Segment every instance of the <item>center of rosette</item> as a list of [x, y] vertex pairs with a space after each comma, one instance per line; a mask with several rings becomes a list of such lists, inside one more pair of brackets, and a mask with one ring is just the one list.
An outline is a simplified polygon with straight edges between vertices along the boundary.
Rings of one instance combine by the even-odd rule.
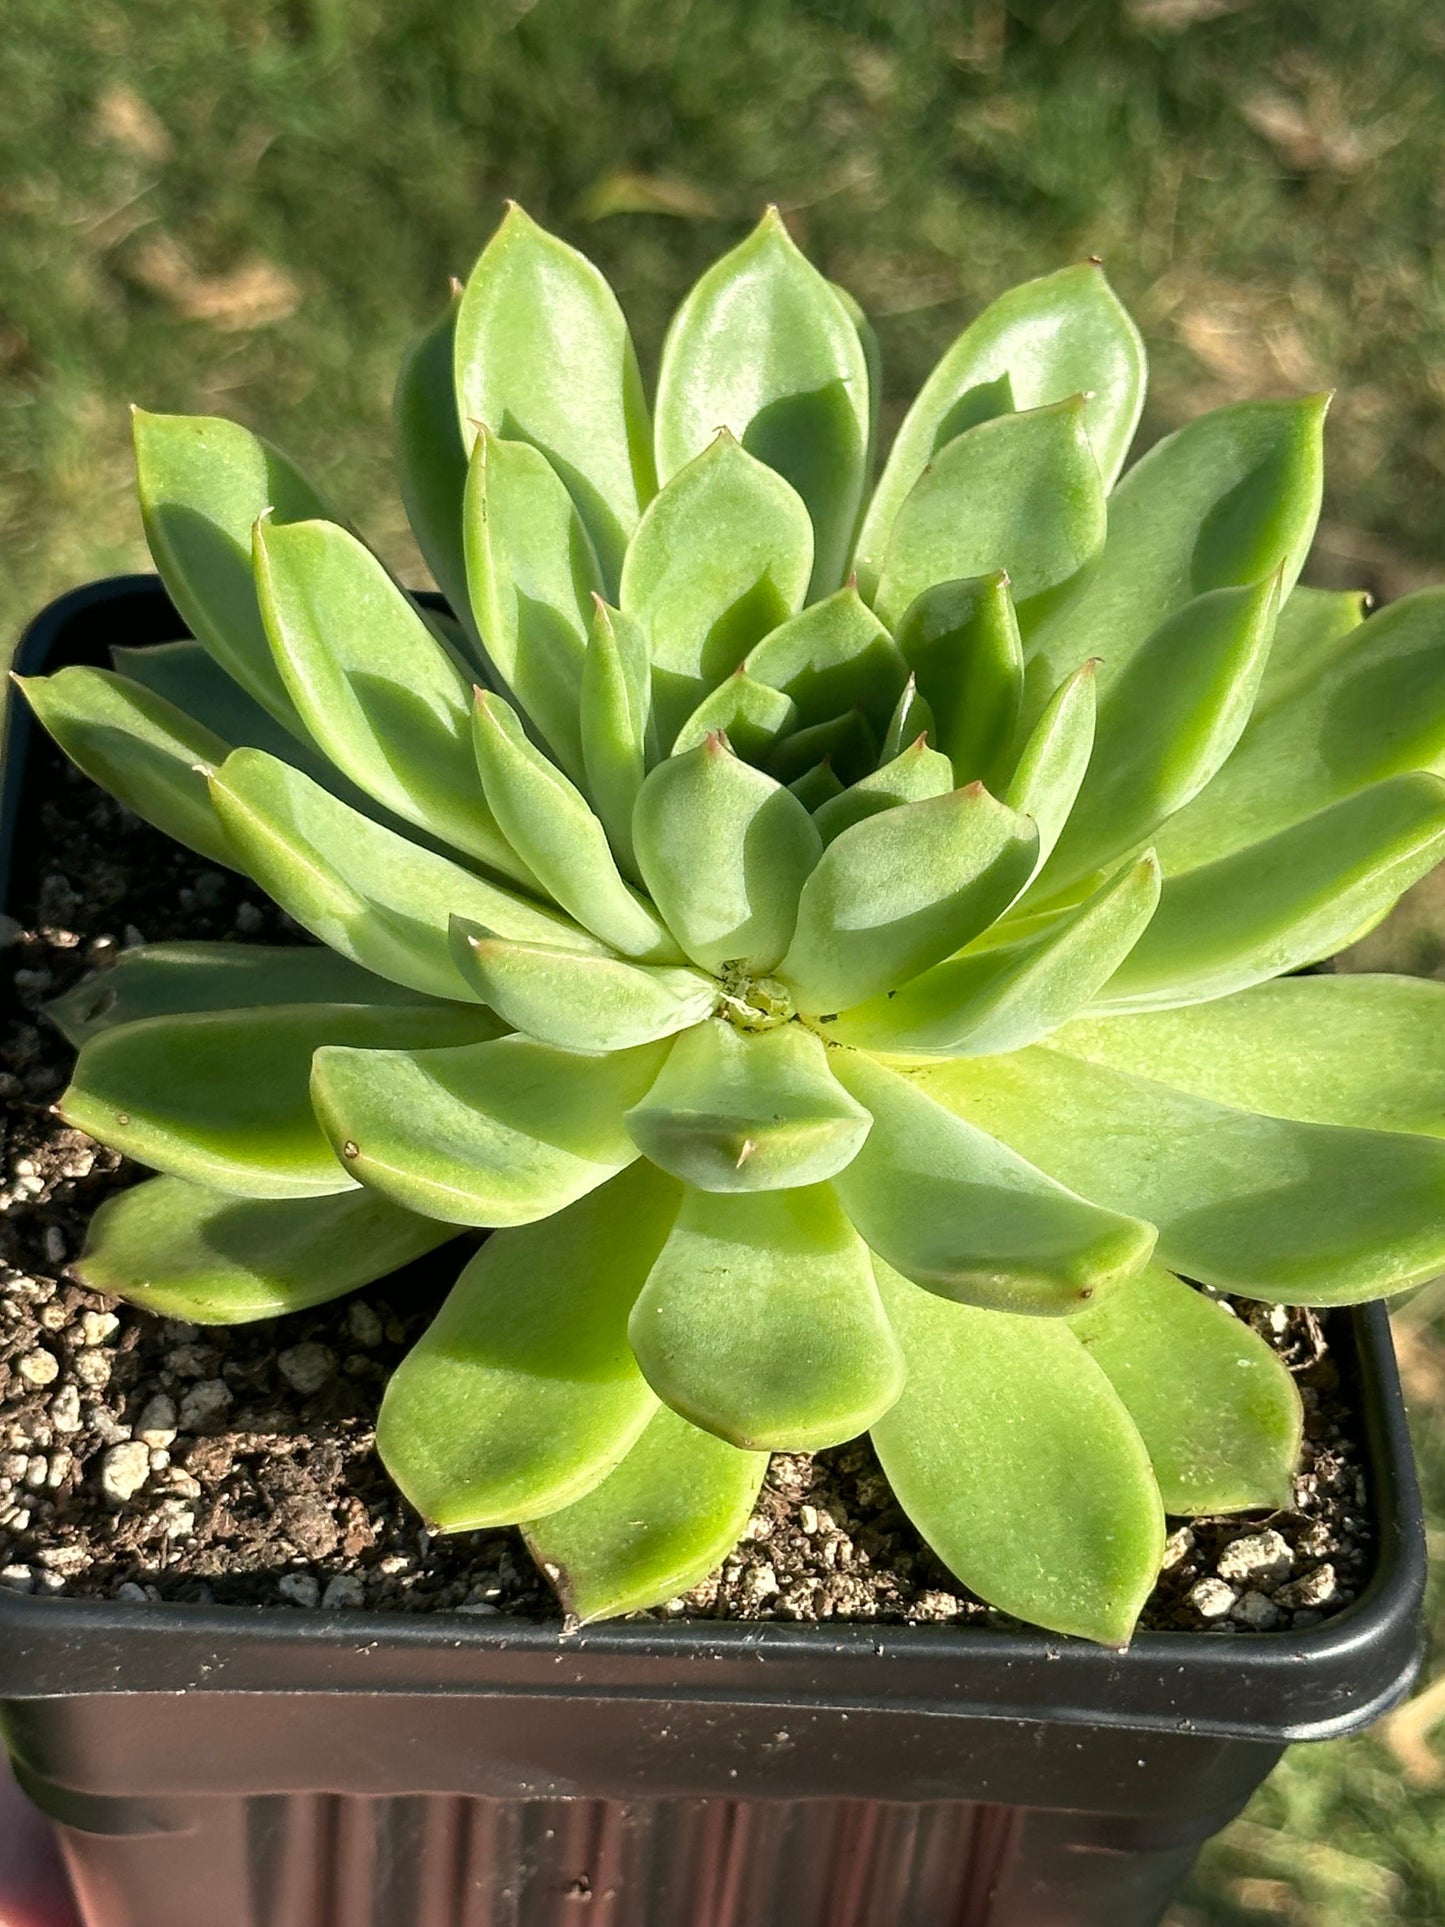
[[768, 975], [752, 976], [742, 964], [724, 963], [717, 972], [724, 994], [719, 1014], [739, 1029], [748, 1032], [762, 1032], [774, 1029], [790, 1021], [795, 1014], [789, 989], [781, 980]]

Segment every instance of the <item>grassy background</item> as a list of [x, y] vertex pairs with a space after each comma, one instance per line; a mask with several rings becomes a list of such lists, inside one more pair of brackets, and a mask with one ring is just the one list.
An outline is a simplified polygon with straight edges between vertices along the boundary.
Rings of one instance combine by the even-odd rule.
[[[892, 417], [942, 347], [981, 303], [1013, 281], [1097, 253], [1142, 322], [1155, 363], [1146, 439], [1220, 400], [1339, 387], [1328, 434], [1332, 481], [1312, 578], [1394, 595], [1439, 574], [1445, 476], [1445, 174], [1437, 165], [1445, 22], [1431, 0], [1012, 0], [953, 6], [911, 0], [289, 0], [6, 0], [0, 99], [0, 651], [38, 603], [76, 580], [145, 563], [130, 487], [126, 404], [228, 413], [264, 430], [314, 472], [397, 567], [416, 569], [388, 470], [389, 389], [404, 342], [467, 268], [510, 193], [594, 254], [622, 292], [646, 363], [654, 361], [667, 315], [698, 269], [774, 199], [824, 269], [858, 293], [880, 327]], [[1369, 1738], [1294, 1753], [1239, 1824], [1210, 1850], [1174, 1927], [1355, 1927], [1366, 1916], [1420, 1924], [1445, 1919], [1445, 1811], [1425, 1708]], [[1445, 1533], [1445, 1350], [1428, 1294], [1401, 1321], [1436, 1534]], [[1445, 973], [1445, 896], [1427, 884], [1372, 941], [1368, 961]]]

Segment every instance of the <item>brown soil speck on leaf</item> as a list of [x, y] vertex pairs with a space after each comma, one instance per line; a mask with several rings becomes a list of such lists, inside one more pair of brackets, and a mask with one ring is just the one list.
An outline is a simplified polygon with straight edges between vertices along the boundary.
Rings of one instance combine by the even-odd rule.
[[[561, 1620], [554, 1594], [512, 1530], [433, 1536], [390, 1484], [374, 1449], [374, 1424], [387, 1375], [424, 1329], [473, 1239], [351, 1297], [285, 1319], [212, 1330], [152, 1316], [86, 1290], [66, 1277], [99, 1202], [142, 1174], [54, 1114], [73, 1059], [41, 1007], [131, 944], [175, 938], [296, 941], [301, 935], [243, 879], [217, 870], [148, 829], [37, 743], [25, 808], [11, 918], [0, 919], [0, 972], [7, 1005], [0, 1033], [0, 1101], [6, 1114], [0, 1209], [0, 1584], [15, 1590], [128, 1600], [268, 1604], [283, 1610], [383, 1609]], [[1370, 1572], [1371, 1532], [1358, 1433], [1318, 1316], [1238, 1304], [1295, 1372], [1307, 1407], [1306, 1444], [1292, 1509], [1272, 1517], [1176, 1522], [1144, 1626], [1229, 1632], [1301, 1629], [1348, 1604]], [[904, 1517], [866, 1441], [814, 1455], [775, 1454], [746, 1536], [711, 1579], [661, 1610], [668, 1617], [988, 1624], [1000, 1620], [946, 1572]]]

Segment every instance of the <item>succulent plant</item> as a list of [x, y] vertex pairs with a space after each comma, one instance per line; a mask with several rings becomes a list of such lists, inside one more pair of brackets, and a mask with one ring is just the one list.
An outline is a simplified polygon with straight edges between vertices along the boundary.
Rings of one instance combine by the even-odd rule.
[[818, 1450], [866, 1434], [922, 1538], [985, 1602], [1050, 1629], [1123, 1644], [1158, 1574], [1166, 1517], [1286, 1504], [1302, 1422], [1289, 1373], [1221, 1294], [1328, 1307], [1406, 1288], [1445, 1268], [1445, 988], [1404, 978], [1299, 974], [1381, 916], [1445, 846], [1445, 596], [1425, 591], [1365, 620], [1361, 596], [1295, 587], [1319, 508], [1324, 400], [1240, 402], [1187, 423], [1118, 479], [1145, 393], [1141, 339], [1093, 263], [1006, 292], [947, 350], [873, 475], [879, 388], [874, 340], [857, 305], [807, 262], [774, 212], [699, 280], [669, 328], [650, 412], [622, 310], [597, 269], [514, 207], [399, 381], [400, 478], [415, 532], [453, 613], [409, 596], [281, 454], [230, 422], [136, 414], [140, 500], [154, 558], [192, 637], [26, 683], [37, 714], [80, 767], [203, 857], [251, 876], [317, 945], [146, 945], [51, 1008], [81, 1050], [63, 1115], [158, 1173], [99, 1209], [77, 1275], [136, 1304], [206, 1323], [267, 1317], [349, 1292], [475, 1226], [490, 1231], [384, 1396], [378, 1446], [399, 1487], [439, 1531], [517, 1524], [579, 1620], [664, 1602], [720, 1563], [745, 1527], [771, 1450]]

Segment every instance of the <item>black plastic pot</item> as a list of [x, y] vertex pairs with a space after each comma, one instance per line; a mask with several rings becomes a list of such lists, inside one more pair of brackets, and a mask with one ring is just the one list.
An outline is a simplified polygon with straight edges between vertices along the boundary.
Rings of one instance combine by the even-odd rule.
[[[1140, 1927], [1156, 1922], [1203, 1842], [1239, 1810], [1289, 1741], [1332, 1738], [1361, 1728], [1405, 1693], [1419, 1660], [1424, 1553], [1419, 1503], [1386, 1317], [1378, 1305], [1334, 1321], [1336, 1352], [1358, 1391], [1379, 1554], [1372, 1582], [1348, 1611], [1302, 1635], [1143, 1634], [1125, 1654], [1041, 1634], [837, 1624], [619, 1623], [575, 1634], [495, 1619], [129, 1605], [0, 1594], [0, 1711], [23, 1784], [58, 1826], [89, 1927], [691, 1927]], [[25, 671], [103, 659], [107, 647], [175, 637], [179, 621], [152, 577], [98, 583], [52, 605], [21, 644]], [[9, 719], [0, 866], [23, 825], [27, 717], [17, 704]]]

